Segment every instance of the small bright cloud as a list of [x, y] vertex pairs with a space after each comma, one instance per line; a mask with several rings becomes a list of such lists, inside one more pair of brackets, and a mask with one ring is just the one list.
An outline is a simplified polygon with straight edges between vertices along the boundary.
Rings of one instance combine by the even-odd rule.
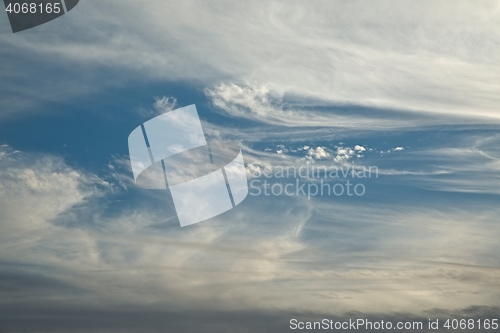
[[366, 151], [366, 148], [362, 147], [364, 146], [356, 145], [354, 148], [355, 151], [361, 152]]
[[174, 110], [177, 106], [177, 99], [174, 97], [168, 97], [164, 96], [162, 97], [155, 97], [155, 101], [154, 106], [156, 110], [157, 110], [159, 114], [165, 113]]
[[318, 147], [316, 148], [311, 148], [308, 150], [306, 158], [311, 159], [315, 159], [317, 160], [327, 158], [331, 156], [329, 152], [328, 153], [325, 147]]

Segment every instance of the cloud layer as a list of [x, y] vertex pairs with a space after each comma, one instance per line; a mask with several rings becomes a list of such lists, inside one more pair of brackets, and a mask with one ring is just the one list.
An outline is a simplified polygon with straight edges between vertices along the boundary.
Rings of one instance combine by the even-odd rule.
[[[192, 1], [168, 4], [162, 1], [150, 1], [146, 4], [130, 0], [106, 1], [86, 1], [69, 15], [41, 27], [42, 31], [63, 25], [68, 28], [58, 30], [59, 35], [30, 33], [0, 36], [6, 52], [33, 52], [50, 64], [51, 58], [70, 66], [86, 66], [96, 74], [103, 68], [129, 72], [128, 77], [143, 77], [198, 82], [206, 86], [216, 86], [221, 82], [262, 86], [279, 95], [288, 94], [305, 101], [310, 99], [327, 104], [350, 104], [407, 111], [411, 110], [441, 114], [498, 120], [500, 70], [499, 65], [499, 24], [497, 18], [500, 8], [496, 1], [485, 1], [479, 5], [463, 0], [453, 5], [424, 1], [417, 4], [408, 1], [371, 3], [357, 2], [323, 1], [314, 3], [294, 2], [262, 2], [258, 3], [234, 2], [211, 3]], [[111, 81], [103, 77], [101, 84]]]

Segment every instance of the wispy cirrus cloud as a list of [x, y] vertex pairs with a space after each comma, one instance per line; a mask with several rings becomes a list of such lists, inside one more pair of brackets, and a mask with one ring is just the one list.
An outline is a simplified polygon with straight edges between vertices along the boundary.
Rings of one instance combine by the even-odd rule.
[[[407, 176], [405, 182], [409, 182], [417, 187], [435, 191], [440, 191], [453, 193], [490, 194], [496, 195], [500, 194], [497, 184], [500, 180], [500, 157], [498, 153], [499, 136], [490, 132], [464, 135], [454, 142], [435, 142], [428, 146], [404, 151], [396, 148], [390, 153], [384, 154], [384, 158], [378, 160], [380, 174], [392, 176]], [[404, 163], [398, 162], [400, 159], [398, 153], [404, 153], [405, 158]], [[399, 169], [392, 168], [399, 163]]]
[[[484, 259], [498, 250], [492, 246], [497, 230], [491, 207], [477, 205], [458, 208], [431, 206], [423, 207], [406, 202], [396, 194], [386, 203], [335, 201], [325, 197], [310, 201], [303, 197], [288, 198], [250, 197], [235, 210], [189, 229], [178, 228], [172, 204], [165, 193], [156, 192], [144, 197], [131, 198], [111, 211], [96, 198], [105, 198], [107, 203], [121, 194], [100, 178], [68, 166], [59, 157], [48, 155], [32, 155], [3, 147], [0, 161], [2, 168], [0, 179], [3, 206], [1, 211], [2, 251], [0, 256], [4, 274], [0, 278], [3, 284], [19, 281], [19, 287], [29, 279], [40, 281], [30, 290], [29, 306], [36, 309], [42, 303], [49, 313], [66, 313], [50, 299], [57, 296], [69, 307], [76, 307], [80, 313], [97, 308], [113, 312], [123, 307], [142, 305], [158, 309], [165, 307], [179, 311], [214, 311], [219, 314], [261, 311], [324, 313], [326, 308], [331, 316], [343, 316], [350, 309], [373, 315], [373, 304], [383, 307], [386, 315], [398, 311], [422, 315], [431, 308], [447, 309], [481, 304], [486, 307], [495, 307], [498, 297], [498, 270], [494, 261]], [[22, 288], [12, 288], [3, 293], [2, 304], [27, 309]], [[114, 167], [110, 176], [124, 172], [130, 175], [130, 170]], [[302, 155], [314, 147], [302, 148]]]
[[[487, 316], [498, 311], [499, 280], [498, 259], [498, 136], [490, 135], [498, 121], [499, 87], [497, 2], [459, 2], [452, 7], [434, 2], [410, 3], [270, 2], [253, 5], [241, 1], [221, 4], [190, 1], [168, 4], [158, 1], [83, 1], [73, 13], [53, 22], [59, 34], [2, 35], [0, 57], [11, 62], [0, 70], [5, 80], [1, 90], [8, 93], [1, 111], [10, 115], [21, 109], [33, 110], [42, 101], [59, 101], [129, 82], [180, 82], [201, 87], [217, 115], [238, 125], [203, 123], [208, 137], [240, 142], [247, 162], [258, 167], [282, 165], [300, 166], [309, 161], [321, 166], [377, 165], [381, 177], [369, 183], [366, 198], [249, 197], [237, 209], [188, 229], [180, 229], [168, 192], [143, 191], [134, 187], [127, 157], [119, 155], [100, 176], [68, 164], [56, 155], [27, 153], [4, 146], [0, 148], [0, 281], [2, 325], [81, 329], [83, 315], [106, 322], [102, 314], [111, 314], [110, 326], [134, 331], [130, 318], [143, 319], [153, 332], [155, 323], [165, 324], [164, 314], [174, 321], [179, 312], [193, 314], [205, 330], [225, 328], [258, 331], [286, 324], [252, 327], [255, 317], [274, 323], [285, 316], [301, 314], [343, 316], [354, 310], [365, 315], [403, 318], [405, 312], [417, 317], [463, 315]], [[148, 117], [177, 107], [175, 97], [160, 97], [150, 109], [143, 109]], [[75, 79], [70, 82], [47, 74], [60, 66]], [[236, 314], [245, 320], [245, 327], [230, 324]], [[187, 324], [169, 321], [172, 332]], [[259, 312], [272, 316], [244, 316]]]
[[433, 124], [432, 119], [413, 115], [413, 117], [400, 117], [394, 112], [373, 111], [374, 114], [359, 112], [359, 110], [351, 110], [346, 114], [345, 110], [326, 109], [320, 110], [321, 106], [316, 104], [318, 102], [309, 101], [309, 105], [300, 102], [284, 100], [284, 96], [264, 86], [241, 85], [231, 84], [221, 84], [215, 87], [205, 89], [205, 93], [216, 110], [233, 117], [259, 122], [274, 126], [308, 128], [314, 127], [319, 128], [354, 129], [384, 130], [398, 128], [410, 128], [418, 125]]
[[[89, 1], [71, 13], [71, 19], [65, 17], [40, 28], [47, 29], [64, 25], [68, 29], [58, 29], [58, 39], [49, 34], [42, 36], [30, 33], [14, 36], [2, 34], [1, 38], [6, 50], [37, 53], [39, 62], [86, 65], [89, 73], [96, 73], [105, 68], [121, 73], [123, 79], [138, 76], [172, 81], [179, 80], [193, 82], [211, 88], [221, 82], [251, 82], [253, 86], [264, 86], [280, 95], [285, 94], [328, 104], [350, 104], [389, 109], [405, 114], [410, 111], [470, 118], [480, 122], [498, 121], [498, 95], [500, 72], [498, 65], [498, 3], [490, 0], [476, 6], [465, 0], [454, 6], [427, 1], [419, 4], [404, 1], [397, 4], [385, 2], [375, 4], [332, 2], [307, 3], [299, 2], [250, 4], [242, 2], [226, 3], [223, 10], [216, 4], [191, 1], [169, 5], [162, 1], [151, 1], [146, 4], [116, 0], [107, 2]], [[274, 114], [268, 117], [272, 121], [285, 120]], [[99, 75], [101, 84], [111, 81]], [[289, 120], [282, 123], [292, 125]]]

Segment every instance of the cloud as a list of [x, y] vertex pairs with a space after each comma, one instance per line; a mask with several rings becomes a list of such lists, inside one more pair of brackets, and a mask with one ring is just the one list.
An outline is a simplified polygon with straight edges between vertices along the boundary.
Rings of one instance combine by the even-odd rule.
[[[500, 179], [500, 157], [498, 153], [499, 135], [490, 133], [481, 133], [473, 135], [462, 135], [459, 140], [447, 143], [434, 142], [429, 146], [405, 151], [405, 165], [396, 170], [393, 165], [402, 163], [396, 161], [397, 157], [390, 158], [390, 154], [385, 154], [383, 160], [379, 160], [380, 174], [408, 176], [405, 182], [410, 183], [417, 187], [435, 191], [477, 194], [491, 194], [498, 195], [500, 191], [496, 185]], [[403, 151], [396, 148], [391, 151]]]
[[[155, 192], [156, 202], [168, 209], [159, 208], [158, 204], [148, 205], [147, 201], [131, 207], [129, 202], [112, 215], [106, 207], [107, 197], [120, 194], [107, 182], [91, 174], [73, 169], [56, 156], [23, 153], [2, 145], [0, 165], [0, 215], [1, 247], [0, 264], [3, 268], [0, 285], [13, 283], [13, 277], [20, 276], [18, 287], [4, 292], [1, 304], [23, 304], [24, 292], [21, 282], [41, 276], [40, 281], [33, 292], [41, 299], [45, 299], [49, 290], [71, 304], [78, 304], [84, 307], [91, 306], [93, 298], [98, 297], [101, 303], [112, 304], [163, 302], [166, 295], [174, 300], [168, 302], [173, 306], [182, 309], [196, 305], [208, 309], [208, 300], [216, 295], [211, 287], [215, 279], [229, 287], [241, 283], [256, 283], [273, 278], [279, 271], [279, 258], [302, 248], [296, 238], [298, 226], [305, 221], [303, 214], [296, 214], [293, 222], [289, 220], [273, 233], [257, 237], [256, 230], [247, 229], [247, 235], [239, 240], [233, 237], [227, 238], [227, 233], [240, 224], [227, 225], [227, 221], [218, 219], [225, 228], [218, 228], [213, 223], [187, 230], [179, 228], [176, 219], [164, 224], [168, 216], [176, 217], [172, 204], [165, 200], [165, 192]], [[222, 308], [226, 298], [232, 304], [247, 309], [253, 301], [251, 297], [243, 303], [233, 301], [237, 298], [250, 296], [249, 291], [235, 292], [217, 296], [220, 301], [217, 306]], [[243, 247], [238, 244], [242, 239], [248, 245]], [[37, 301], [30, 297], [30, 303], [36, 306]], [[176, 295], [179, 289], [184, 289], [183, 295]], [[112, 172], [120, 172], [120, 168], [114, 168]], [[134, 290], [134, 283], [142, 286]], [[254, 276], [245, 275], [253, 270]], [[131, 276], [130, 269], [137, 271]]]
[[[265, 312], [256, 310], [243, 312], [229, 311], [201, 311], [177, 312], [166, 308], [162, 309], [150, 306], [103, 309], [98, 308], [88, 309], [51, 306], [42, 308], [32, 307], [26, 310], [26, 317], [13, 320], [9, 316], [13, 309], [2, 309], [0, 318], [4, 320], [6, 329], [14, 329], [21, 328], [27, 331], [32, 331], [45, 327], [52, 332], [80, 332], [91, 331], [99, 333], [110, 332], [146, 332], [183, 331], [192, 332], [196, 331], [225, 333], [240, 332], [251, 333], [264, 332], [268, 330], [279, 333], [290, 332], [290, 320], [294, 318], [301, 321], [320, 321], [326, 318], [342, 322], [351, 319], [363, 318], [372, 322], [384, 321], [395, 323], [399, 321], [418, 322], [424, 323], [424, 329], [420, 332], [432, 332], [425, 328], [429, 318], [439, 318], [444, 323], [447, 318], [470, 318], [483, 320], [493, 318], [499, 311], [498, 307], [475, 306], [451, 311], [436, 309], [429, 310], [427, 315], [417, 316], [403, 312], [380, 312], [375, 314], [358, 312], [341, 315], [332, 315], [326, 312], [318, 313], [291, 311], [270, 310]], [[370, 332], [360, 327], [359, 332]], [[60, 314], [55, 317], [54, 313]]]
[[[45, 25], [39, 29], [58, 29], [57, 37], [30, 33], [13, 35], [2, 34], [1, 39], [5, 49], [20, 54], [36, 54], [39, 62], [85, 67], [88, 73], [97, 73], [105, 68], [115, 73], [127, 72], [121, 79], [139, 77], [172, 81], [195, 82], [218, 94], [222, 88], [237, 95], [239, 90], [246, 95], [271, 93], [298, 97], [297, 101], [307, 104], [342, 105], [361, 105], [378, 108], [389, 108], [405, 115], [410, 111], [441, 114], [447, 117], [471, 117], [480, 122], [499, 120], [497, 111], [500, 76], [498, 52], [499, 23], [495, 15], [500, 8], [496, 1], [487, 1], [478, 6], [464, 0], [454, 7], [429, 1], [417, 4], [405, 1], [396, 4], [384, 1], [376, 4], [350, 3], [325, 1], [315, 4], [293, 1], [285, 4], [264, 2], [256, 3], [235, 2], [222, 7], [215, 4], [196, 1], [168, 4], [162, 1], [152, 1], [140, 5], [131, 0], [115, 0], [107, 2], [88, 1], [66, 17]], [[289, 112], [274, 112], [267, 118], [273, 122], [284, 120]], [[238, 102], [266, 105], [267, 100], [241, 97]], [[312, 120], [299, 114], [296, 120], [283, 121], [289, 125], [298, 124], [300, 119], [309, 124]], [[100, 84], [112, 81], [103, 76]], [[250, 117], [261, 117], [254, 110]], [[340, 116], [335, 122], [343, 124]]]
[[360, 152], [362, 152], [366, 151], [366, 148], [362, 146], [358, 145], [355, 145], [354, 150]]
[[[222, 5], [189, 1], [167, 5], [161, 1], [87, 1], [53, 25], [59, 34], [2, 35], [1, 59], [19, 59], [0, 69], [11, 90], [27, 99], [11, 98], [2, 110], [32, 109], [41, 100], [57, 101], [98, 90], [102, 87], [152, 79], [201, 86], [217, 112], [246, 124], [242, 129], [203, 124], [209, 137], [241, 140], [250, 173], [268, 165], [296, 165], [306, 155], [318, 163], [376, 163], [385, 177], [369, 183], [367, 196], [354, 201], [350, 198], [282, 198], [250, 197], [236, 209], [190, 229], [180, 229], [168, 192], [144, 191], [132, 186], [127, 157], [116, 156], [106, 175], [98, 176], [69, 165], [55, 155], [25, 153], [2, 145], [0, 152], [0, 278], [2, 325], [42, 327], [37, 319], [78, 330], [82, 317], [94, 318], [101, 324], [132, 330], [132, 317], [147, 326], [171, 318], [172, 332], [186, 326], [178, 317], [201, 322], [200, 327], [220, 331], [222, 326], [252, 331], [251, 323], [262, 317], [266, 324], [255, 331], [286, 325], [281, 318], [299, 314], [347, 316], [346, 310], [371, 315], [380, 307], [386, 316], [404, 317], [399, 311], [425, 317], [428, 313], [485, 315], [498, 312], [499, 296], [497, 199], [499, 174], [498, 135], [479, 135], [457, 142], [432, 141], [427, 147], [413, 147], [402, 154], [371, 154], [366, 132], [393, 129], [417, 129], [426, 125], [466, 123], [463, 117], [473, 117], [472, 123], [496, 122], [499, 83], [497, 3], [443, 5], [432, 3], [316, 3], [291, 2], [286, 4], [233, 2]], [[53, 96], [42, 83], [26, 87], [22, 78], [25, 61], [37, 58], [36, 66], [52, 70], [61, 64], [69, 73], [84, 66], [87, 85], [54, 79]], [[175, 97], [159, 97], [151, 113], [156, 114], [176, 107]], [[347, 136], [367, 140], [329, 146]], [[399, 140], [378, 151], [400, 151]], [[45, 70], [35, 75], [34, 82], [45, 82]], [[232, 322], [235, 317], [246, 321], [242, 324]]]
[[[495, 240], [498, 230], [496, 209], [486, 205], [460, 205], [456, 208], [440, 206], [440, 202], [424, 206], [409, 204], [396, 192], [388, 202], [367, 204], [362, 201], [332, 201], [330, 197], [309, 201], [302, 197], [287, 198], [249, 197], [236, 209], [191, 228], [179, 228], [168, 193], [129, 188], [126, 203], [115, 203], [123, 195], [100, 178], [68, 166], [57, 156], [27, 154], [2, 146], [0, 175], [1, 215], [0, 288], [2, 295], [1, 308], [22, 309], [26, 313], [42, 310], [57, 327], [71, 327], [75, 313], [96, 318], [107, 312], [115, 321], [129, 309], [140, 307], [150, 313], [189, 313], [208, 324], [212, 321], [203, 318], [203, 313], [215, 313], [217, 325], [231, 326], [228, 314], [262, 312], [277, 313], [276, 318], [286, 318], [288, 313], [326, 314], [341, 317], [353, 310], [373, 316], [374, 303], [388, 314], [397, 311], [422, 315], [431, 308], [451, 309], [480, 304], [489, 307], [498, 306], [498, 273], [493, 254], [498, 252]], [[21, 327], [37, 323], [36, 318], [19, 323], [10, 312], [1, 311], [7, 327]], [[22, 285], [27, 281], [40, 281], [27, 291]], [[128, 172], [116, 166], [112, 173]], [[111, 327], [120, 327], [120, 323], [109, 321]], [[111, 211], [108, 206], [113, 201], [116, 206]], [[153, 322], [161, 322], [160, 316], [154, 318]], [[145, 312], [139, 311], [137, 319]], [[59, 321], [66, 317], [66, 324]]]
[[325, 147], [318, 147], [314, 148], [310, 148], [307, 152], [306, 158], [317, 159], [322, 159], [330, 157], [330, 153], [326, 151]]
[[60, 214], [74, 206], [85, 203], [89, 198], [99, 195], [101, 188], [111, 188], [110, 184], [94, 175], [90, 174], [85, 174], [66, 165], [61, 158], [48, 155], [31, 155], [15, 150], [5, 145], [0, 147], [0, 200], [2, 220], [2, 228], [4, 232], [17, 230], [21, 231], [30, 227], [37, 228], [48, 224]]
[[[308, 108], [302, 104], [287, 101], [282, 94], [271, 91], [265, 86], [242, 86], [234, 84], [221, 84], [215, 87], [205, 89], [205, 93], [215, 108], [231, 116], [265, 123], [273, 126], [298, 127], [304, 128], [311, 127], [320, 127], [349, 128], [354, 129], [369, 128], [373, 130], [377, 130], [398, 127], [411, 127], [416, 124], [407, 119], [392, 117], [388, 118], [391, 113], [377, 116], [353, 112], [349, 115], [338, 114], [335, 110], [321, 111], [314, 109]], [[419, 124], [432, 123], [430, 119], [419, 119]]]
[[173, 110], [177, 108], [178, 104], [177, 103], [177, 98], [170, 96], [164, 96], [160, 97], [154, 97], [155, 101], [153, 105], [153, 109], [150, 109], [142, 107], [135, 110], [137, 114], [138, 114], [142, 117], [147, 118], [152, 118], [159, 115]]
[[174, 110], [177, 106], [177, 99], [174, 97], [168, 97], [162, 96], [164, 97], [157, 97], [156, 96], [154, 105], [155, 109], [157, 109], [159, 113], [163, 113], [168, 112]]

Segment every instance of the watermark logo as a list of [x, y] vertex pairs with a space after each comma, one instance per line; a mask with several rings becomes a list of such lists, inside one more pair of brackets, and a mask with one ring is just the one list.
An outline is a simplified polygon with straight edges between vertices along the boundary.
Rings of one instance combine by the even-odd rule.
[[374, 166], [357, 166], [353, 165], [329, 166], [317, 166], [308, 161], [303, 165], [271, 166], [262, 167], [250, 163], [247, 169], [250, 180], [250, 189], [249, 194], [252, 196], [301, 196], [306, 197], [310, 201], [312, 197], [321, 196], [342, 197], [340, 196], [357, 197], [365, 196], [366, 191], [366, 187], [363, 181], [378, 177], [378, 167]]
[[38, 26], [53, 20], [65, 14], [74, 8], [78, 4], [79, 0], [4, 0], [6, 10], [13, 33], [19, 32], [25, 30]]
[[243, 156], [240, 148], [230, 143], [214, 142], [207, 143], [195, 105], [191, 105], [186, 107], [174, 110], [158, 116], [146, 122], [132, 131], [128, 139], [130, 159], [135, 183], [142, 188], [151, 189], [170, 189], [181, 227], [197, 223], [219, 215], [231, 209], [242, 202], [248, 194], [248, 186]]

